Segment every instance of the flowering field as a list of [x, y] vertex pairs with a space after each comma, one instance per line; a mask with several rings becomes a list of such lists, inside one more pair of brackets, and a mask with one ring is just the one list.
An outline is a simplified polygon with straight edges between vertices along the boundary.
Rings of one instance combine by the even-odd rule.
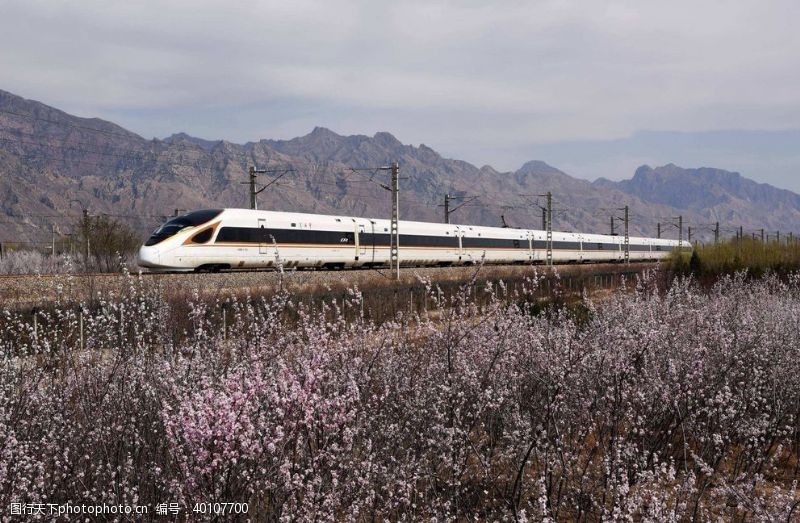
[[247, 501], [252, 520], [599, 520], [673, 521], [719, 519], [796, 520], [800, 515], [799, 471], [800, 415], [800, 278], [748, 280], [735, 276], [702, 291], [683, 280], [661, 293], [650, 278], [601, 301], [547, 307], [534, 299], [536, 280], [512, 290], [500, 285], [443, 297], [431, 284], [424, 312], [399, 312], [394, 322], [367, 322], [358, 290], [327, 307], [310, 309], [286, 296], [268, 300], [233, 299], [228, 306], [195, 300], [186, 319], [154, 288], [132, 279], [128, 290], [90, 310], [62, 306], [33, 318], [6, 311], [0, 319], [0, 518], [12, 502], [142, 504]]

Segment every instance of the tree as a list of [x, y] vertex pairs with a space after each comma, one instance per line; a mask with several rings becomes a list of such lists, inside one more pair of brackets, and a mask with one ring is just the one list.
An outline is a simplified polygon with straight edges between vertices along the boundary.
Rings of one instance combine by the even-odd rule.
[[80, 242], [86, 266], [104, 272], [114, 272], [119, 271], [126, 258], [131, 257], [136, 251], [140, 242], [138, 235], [129, 225], [107, 215], [89, 216], [82, 219], [76, 228], [80, 233]]
[[696, 275], [700, 275], [702, 271], [702, 265], [700, 257], [697, 249], [694, 249], [691, 256], [689, 263], [689, 273]]

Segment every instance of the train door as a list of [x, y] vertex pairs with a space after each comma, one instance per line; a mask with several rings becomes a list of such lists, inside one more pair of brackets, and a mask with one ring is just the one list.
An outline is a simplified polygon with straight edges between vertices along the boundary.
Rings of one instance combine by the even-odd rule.
[[462, 228], [456, 225], [454, 233], [456, 235], [458, 242], [457, 252], [459, 261], [462, 261], [462, 257], [464, 253], [463, 244], [463, 240], [464, 232]]
[[364, 242], [365, 245], [369, 250], [367, 254], [367, 258], [369, 259], [372, 264], [376, 263], [376, 245], [377, 231], [375, 223], [373, 220], [369, 220], [367, 227], [368, 239], [369, 240]]
[[259, 239], [259, 253], [264, 255], [268, 254], [268, 234], [266, 228], [266, 219], [258, 219]]
[[534, 260], [533, 255], [534, 251], [533, 250], [533, 235], [531, 231], [526, 231], [527, 252], [528, 256], [528, 261], [532, 261]]
[[364, 242], [365, 238], [365, 233], [366, 231], [363, 225], [359, 224], [358, 227], [358, 233], [356, 236], [356, 259], [358, 260], [366, 254], [367, 254], [367, 246]]

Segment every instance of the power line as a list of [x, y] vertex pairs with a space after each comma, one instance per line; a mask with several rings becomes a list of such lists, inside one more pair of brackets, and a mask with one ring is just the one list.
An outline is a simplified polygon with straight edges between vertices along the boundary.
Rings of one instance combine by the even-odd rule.
[[[386, 189], [386, 187], [377, 183], [373, 186], [375, 192], [369, 193], [358, 191], [354, 191], [350, 188], [353, 181], [345, 179], [340, 179], [336, 181], [328, 181], [304, 179], [306, 180], [297, 180], [309, 185], [319, 185], [334, 186], [346, 191], [345, 196], [356, 196], [366, 198], [373, 198], [380, 194], [377, 188]], [[437, 204], [429, 202], [422, 202], [418, 200], [408, 199], [404, 198], [401, 205], [415, 205], [423, 207], [427, 209], [435, 210]], [[304, 189], [298, 188], [292, 188], [295, 190], [315, 190], [313, 187]], [[293, 187], [290, 185], [281, 185], [282, 187], [287, 188]], [[333, 195], [329, 190], [327, 193]], [[316, 190], [320, 192], [325, 192], [323, 191]]]
[[[448, 193], [449, 194], [445, 194], [444, 201], [444, 223], [449, 224], [450, 222], [450, 215], [459, 209], [467, 205], [471, 202], [475, 201], [479, 197], [475, 196], [452, 196]], [[464, 202], [451, 209], [450, 204], [451, 200], [465, 200]]]

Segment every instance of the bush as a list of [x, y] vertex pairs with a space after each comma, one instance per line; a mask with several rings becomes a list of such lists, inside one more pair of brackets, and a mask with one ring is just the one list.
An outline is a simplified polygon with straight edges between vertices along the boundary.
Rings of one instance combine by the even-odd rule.
[[[102, 215], [88, 217], [75, 226], [80, 232], [78, 243], [86, 269], [104, 272], [120, 272], [125, 265], [130, 266], [141, 241], [137, 233], [128, 225], [112, 217]], [[87, 238], [89, 246], [89, 257], [86, 256], [86, 250]]]
[[[5, 251], [0, 259], [0, 274], [62, 274], [81, 271], [120, 272], [125, 268], [134, 265], [135, 255], [140, 243], [138, 235], [127, 225], [107, 216], [88, 217], [75, 226], [76, 230], [80, 231], [78, 238], [74, 242], [70, 239], [70, 251], [78, 253], [77, 255], [64, 253], [56, 256], [46, 255], [38, 251], [28, 250], [19, 250]], [[87, 259], [86, 252], [87, 237], [89, 241], [89, 255]]]
[[68, 255], [53, 256], [45, 255], [37, 251], [22, 250], [6, 252], [0, 260], [0, 274], [60, 274], [72, 272], [75, 266], [75, 260]]
[[747, 270], [751, 276], [760, 277], [769, 272], [774, 272], [785, 275], [789, 272], [800, 270], [800, 244], [796, 242], [788, 243], [779, 243], [775, 241], [765, 243], [746, 238], [741, 240], [733, 240], [715, 245], [703, 245], [695, 246], [691, 258], [674, 252], [669, 263], [670, 267], [678, 274], [693, 274], [697, 276], [708, 276], [713, 277], [725, 274], [734, 274], [740, 271]]
[[648, 279], [601, 302], [531, 311], [533, 282], [507, 301], [509, 290], [499, 283], [480, 306], [467, 291], [444, 301], [429, 284], [429, 312], [416, 317], [403, 313], [380, 326], [362, 319], [359, 291], [313, 312], [284, 295], [270, 301], [245, 299], [227, 304], [192, 301], [188, 329], [179, 331], [158, 288], [133, 281], [124, 296], [111, 296], [94, 310], [61, 307], [33, 319], [6, 311], [0, 319], [0, 503], [31, 502], [181, 503], [186, 507], [197, 501], [248, 502], [253, 520], [429, 520], [434, 519], [527, 520], [582, 520], [617, 519], [651, 521], [781, 519], [796, 518], [800, 391], [800, 278], [748, 281], [740, 276], [724, 278], [706, 294], [684, 279], [663, 293]]

